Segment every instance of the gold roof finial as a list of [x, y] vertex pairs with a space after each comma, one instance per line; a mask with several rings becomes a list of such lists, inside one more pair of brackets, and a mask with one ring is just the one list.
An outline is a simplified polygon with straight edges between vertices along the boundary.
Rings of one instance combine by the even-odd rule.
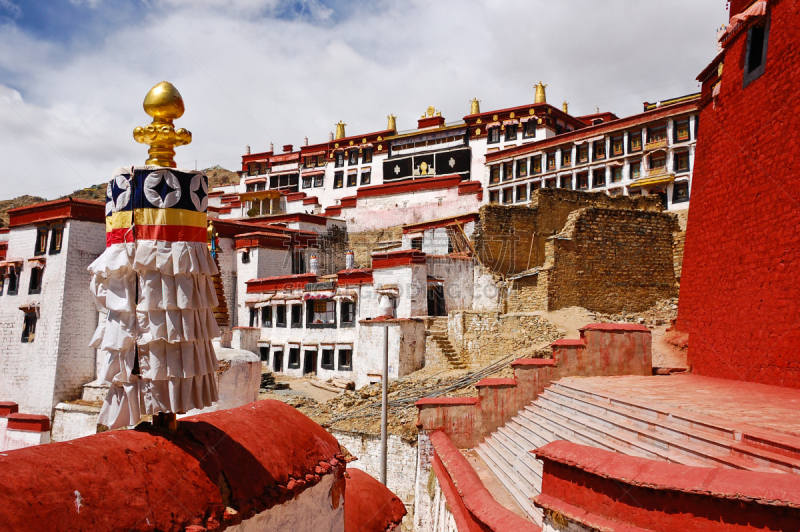
[[568, 113], [568, 109], [569, 103], [566, 101], [565, 100], [562, 104], [562, 110], [564, 113]]
[[345, 138], [345, 126], [347, 125], [340, 120], [336, 125], [336, 128], [335, 139], [340, 139]]
[[546, 95], [545, 88], [548, 86], [540, 81], [535, 87], [536, 91], [535, 96], [535, 103], [537, 104], [542, 103], [546, 103]]
[[176, 88], [170, 83], [164, 80], [153, 87], [147, 94], [144, 100], [143, 105], [145, 112], [153, 118], [152, 123], [144, 127], [136, 127], [133, 131], [133, 136], [136, 141], [150, 146], [148, 153], [149, 157], [144, 164], [165, 167], [176, 167], [175, 158], [175, 147], [189, 144], [192, 140], [192, 133], [183, 128], [175, 129], [173, 121], [184, 114], [185, 108], [182, 97]]
[[435, 112], [435, 110], [434, 106], [429, 106], [426, 112], [428, 117], [433, 117]]
[[475, 99], [471, 100], [470, 115], [479, 114], [480, 114], [480, 102], [477, 98], [473, 98]]
[[387, 131], [388, 130], [396, 131], [396, 116], [392, 114], [391, 114], [387, 116], [388, 122], [387, 127]]

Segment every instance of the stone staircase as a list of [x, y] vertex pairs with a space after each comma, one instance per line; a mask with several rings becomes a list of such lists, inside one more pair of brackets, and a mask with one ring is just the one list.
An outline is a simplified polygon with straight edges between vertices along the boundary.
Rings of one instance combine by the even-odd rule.
[[602, 392], [580, 384], [581, 379], [567, 378], [553, 383], [534, 401], [474, 449], [532, 521], [542, 526], [542, 514], [529, 499], [542, 491], [542, 465], [529, 451], [556, 440], [565, 440], [634, 456], [693, 466], [727, 468], [778, 473], [800, 473], [800, 445], [786, 444], [787, 440], [777, 436], [774, 442], [760, 435], [757, 446], [747, 444], [741, 434], [722, 419], [711, 418], [687, 411], [677, 412], [629, 399], [605, 396]]
[[[215, 291], [218, 301], [218, 306], [213, 309], [213, 312], [218, 325], [222, 329], [231, 327], [229, 312], [225, 295], [224, 288], [220, 273], [216, 273], [212, 278]], [[219, 271], [219, 261], [218, 257], [214, 257], [214, 259]]]
[[431, 349], [436, 350], [449, 365], [453, 369], [464, 369], [468, 366], [456, 351], [449, 340], [447, 329], [448, 319], [446, 316], [442, 316], [433, 318], [427, 322], [426, 333], [426, 349]]

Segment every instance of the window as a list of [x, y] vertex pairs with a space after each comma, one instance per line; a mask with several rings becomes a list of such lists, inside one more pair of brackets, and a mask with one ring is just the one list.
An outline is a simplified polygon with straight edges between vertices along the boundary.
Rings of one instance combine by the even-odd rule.
[[286, 328], [286, 305], [277, 305], [275, 308], [276, 321], [275, 326], [281, 328]]
[[343, 167], [344, 165], [344, 152], [337, 152], [335, 156], [335, 167]]
[[281, 372], [283, 369], [283, 349], [276, 349], [273, 353], [273, 372]]
[[361, 174], [360, 183], [361, 185], [365, 185], [370, 184], [371, 178], [371, 170], [369, 169], [362, 169]]
[[589, 189], [588, 188], [588, 172], [584, 172], [577, 175], [577, 183], [578, 189], [583, 190]]
[[304, 161], [305, 168], [315, 168], [316, 158], [312, 156], [310, 156], [304, 158], [305, 163]]
[[545, 179], [545, 188], [556, 188], [556, 178]]
[[349, 166], [358, 165], [358, 151], [356, 150], [350, 150], [348, 156], [348, 164]]
[[624, 137], [621, 135], [613, 137], [611, 142], [612, 146], [612, 156], [619, 156], [624, 155]]
[[259, 173], [262, 174], [266, 174], [267, 172], [267, 164], [266, 162], [262, 162], [259, 166]]
[[3, 294], [5, 282], [5, 275], [3, 271], [0, 271], [0, 296], [4, 295]]
[[324, 155], [321, 154], [317, 156], [317, 166], [324, 166], [325, 164], [325, 159]]
[[636, 152], [642, 150], [642, 131], [638, 130], [634, 132], [629, 132], [629, 152]]
[[522, 160], [517, 161], [517, 175], [518, 177], [522, 177], [527, 176], [527, 160], [524, 159]]
[[242, 264], [248, 264], [250, 261], [250, 253], [249, 249], [244, 249], [244, 250], [241, 255], [241, 260]]
[[341, 304], [341, 316], [340, 327], [354, 327], [355, 323], [355, 311], [356, 307], [354, 302], [342, 301]]
[[330, 300], [311, 300], [307, 302], [307, 326], [310, 328], [336, 328], [336, 306], [334, 301]]
[[532, 173], [534, 174], [538, 174], [542, 172], [541, 160], [541, 156], [536, 156], [532, 158]]
[[676, 143], [690, 140], [690, 132], [689, 119], [688, 118], [681, 120], [676, 120], [674, 124], [674, 140]]
[[49, 254], [52, 255], [60, 253], [62, 245], [63, 235], [63, 227], [53, 227], [51, 230], [50, 243]]
[[20, 267], [10, 268], [8, 271], [8, 275], [9, 281], [7, 295], [17, 295], [19, 287], [20, 271]]
[[372, 161], [372, 148], [364, 148], [363, 150], [362, 159], [362, 163], [371, 163]]
[[291, 328], [302, 328], [302, 305], [291, 305]]
[[500, 165], [494, 165], [490, 167], [490, 183], [499, 183], [500, 181]]
[[312, 177], [310, 176], [303, 176], [302, 179], [302, 188], [311, 188], [312, 184]]
[[345, 349], [340, 348], [338, 352], [338, 370], [342, 371], [345, 370], [347, 371], [352, 370], [352, 349], [347, 348]]
[[767, 20], [759, 21], [748, 30], [745, 58], [745, 64], [743, 80], [743, 88], [747, 86], [754, 81], [764, 73], [766, 64], [767, 48], [769, 29], [770, 24], [768, 18]]
[[324, 181], [324, 174], [321, 174], [314, 177], [314, 188], [323, 187]]
[[513, 173], [513, 162], [507, 162], [503, 164], [503, 180], [506, 181], [510, 180], [514, 178]]
[[251, 177], [252, 176], [258, 175], [258, 170], [259, 166], [258, 163], [250, 163], [248, 167], [248, 173]]
[[322, 349], [321, 367], [324, 369], [328, 369], [333, 370], [334, 368], [334, 349]]
[[648, 144], [658, 144], [666, 142], [666, 125], [662, 124], [663, 125], [652, 126], [647, 129], [647, 134]]
[[248, 192], [252, 192], [256, 191], [256, 185], [257, 184], [254, 183], [246, 185], [246, 191]]
[[249, 310], [249, 327], [256, 327], [257, 325], [258, 311], [255, 307], [250, 307]]
[[344, 180], [344, 173], [341, 171], [337, 171], [334, 175], [334, 188], [337, 189], [343, 188]]
[[593, 143], [593, 160], [600, 160], [605, 159], [606, 155], [606, 151], [605, 140], [600, 140]]
[[681, 152], [676, 152], [674, 155], [674, 169], [676, 173], [687, 172], [690, 170], [689, 165], [689, 151], [683, 151]]
[[261, 326], [267, 328], [272, 327], [272, 306], [264, 306], [261, 310]]
[[423, 245], [423, 239], [422, 237], [418, 237], [416, 238], [412, 238], [411, 241], [411, 249], [422, 251]]
[[535, 120], [528, 120], [524, 126], [524, 132], [523, 134], [525, 138], [535, 137], [536, 129], [536, 124]]
[[623, 167], [621, 166], [616, 166], [611, 168], [611, 181], [616, 183], [622, 181], [622, 173]]
[[508, 141], [517, 140], [517, 124], [509, 124], [505, 126], [505, 140]]
[[560, 179], [560, 188], [565, 189], [572, 189], [572, 177], [570, 176], [562, 176]]
[[30, 343], [34, 341], [37, 318], [36, 312], [26, 312], [24, 316], [24, 324], [21, 342], [23, 343]]
[[680, 203], [689, 201], [689, 186], [688, 182], [682, 182], [680, 183], [675, 183], [673, 188], [673, 192], [672, 203]]
[[41, 267], [32, 267], [31, 270], [29, 288], [29, 294], [37, 294], [41, 293], [43, 273], [44, 269]]
[[555, 170], [556, 168], [556, 152], [551, 152], [546, 154], [546, 166], [548, 171]]
[[506, 188], [502, 190], [502, 200], [503, 204], [509, 204], [513, 202], [513, 189], [511, 188]]
[[516, 201], [518, 202], [522, 202], [527, 201], [527, 185], [520, 185], [516, 187]]
[[37, 229], [37, 233], [35, 246], [34, 255], [37, 256], [45, 254], [47, 249], [48, 227], [42, 227]]
[[601, 187], [605, 186], [606, 177], [606, 173], [605, 169], [598, 169], [593, 171], [593, 188]]
[[589, 154], [588, 145], [583, 145], [578, 147], [578, 160], [579, 164], [581, 164], [589, 162]]
[[269, 353], [270, 349], [271, 348], [262, 346], [263, 347], [259, 347], [260, 361], [268, 363], [269, 361]]
[[488, 130], [488, 138], [487, 143], [496, 143], [500, 142], [500, 128], [498, 127], [493, 127]]
[[660, 171], [664, 170], [666, 167], [666, 155], [662, 152], [654, 154], [650, 157], [650, 168], [651, 172]]
[[349, 173], [348, 171], [347, 182], [347, 186], [349, 187], [356, 186], [357, 184], [358, 175], [357, 171], [350, 171]]
[[641, 177], [641, 164], [640, 162], [636, 162], [634, 163], [630, 163], [630, 179], [633, 180], [637, 179]]
[[292, 274], [302, 274], [306, 273], [306, 266], [304, 254], [304, 249], [295, 247], [292, 251]]
[[491, 190], [489, 193], [489, 203], [493, 203], [495, 204], [499, 203], [499, 191], [495, 190]]
[[561, 150], [562, 163], [562, 167], [568, 167], [572, 165], [572, 148], [565, 148]]
[[290, 348], [289, 351], [288, 368], [295, 369], [300, 368], [300, 350], [298, 346], [294, 348]]

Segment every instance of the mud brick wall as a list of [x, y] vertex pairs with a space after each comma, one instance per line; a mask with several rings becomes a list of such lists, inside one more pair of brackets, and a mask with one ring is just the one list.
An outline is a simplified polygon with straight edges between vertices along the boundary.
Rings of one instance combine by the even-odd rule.
[[546, 239], [562, 230], [572, 212], [585, 207], [602, 207], [610, 209], [629, 209], [650, 212], [659, 212], [663, 209], [657, 197], [631, 197], [623, 196], [611, 197], [601, 193], [591, 193], [561, 189], [538, 189], [533, 193], [530, 206], [514, 206], [486, 205], [480, 209], [480, 220], [473, 238], [476, 251], [482, 263], [488, 268], [501, 275], [514, 275], [542, 265], [545, 259]]
[[676, 279], [680, 282], [683, 262], [685, 244], [686, 230], [688, 218], [688, 209], [675, 212], [678, 217], [679, 226], [679, 230], [673, 234], [673, 261]]
[[[719, 96], [711, 103], [713, 77], [702, 85], [706, 104], [701, 111], [691, 202], [691, 215], [687, 229], [677, 328], [689, 333], [689, 361], [695, 374], [800, 388], [800, 324], [800, 189], [797, 185], [800, 132], [795, 118], [800, 112], [800, 46], [797, 29], [800, 25], [800, 14], [794, 2], [778, 1], [769, 3], [770, 24], [764, 73], [744, 88], [743, 69], [747, 38], [746, 27], [726, 44]], [[745, 2], [736, 2], [738, 10]]]
[[546, 275], [531, 274], [514, 280], [508, 293], [508, 312], [520, 312], [540, 310], [546, 310], [548, 299], [548, 279]]
[[516, 358], [532, 358], [538, 356], [537, 349], [563, 336], [559, 329], [539, 316], [529, 313], [519, 313], [501, 314], [497, 312], [459, 311], [448, 314], [448, 336], [453, 346], [466, 363], [474, 367], [482, 367], [498, 359], [512, 355]]
[[[397, 226], [384, 229], [348, 233], [348, 248], [354, 250], [355, 268], [367, 268], [372, 266], [372, 252], [379, 248], [384, 251], [394, 249], [399, 249], [402, 241], [402, 226]], [[380, 244], [396, 243], [396, 247], [385, 247]]]
[[548, 288], [548, 311], [577, 305], [598, 312], [613, 313], [625, 311], [640, 311], [652, 307], [657, 301], [678, 296], [678, 285], [675, 279], [673, 259], [673, 233], [678, 230], [677, 216], [669, 213], [590, 207], [573, 212], [563, 231], [548, 241], [548, 248], [552, 247], [552, 256], [540, 276], [547, 276]]

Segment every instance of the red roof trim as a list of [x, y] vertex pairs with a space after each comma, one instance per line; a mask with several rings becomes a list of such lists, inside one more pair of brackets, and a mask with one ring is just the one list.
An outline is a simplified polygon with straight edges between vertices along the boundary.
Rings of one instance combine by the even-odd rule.
[[379, 269], [383, 269], [401, 266], [410, 266], [413, 264], [426, 264], [426, 254], [417, 250], [399, 250], [389, 252], [373, 253], [372, 258], [372, 264], [373, 270]]
[[18, 227], [37, 223], [59, 221], [70, 219], [101, 223], [105, 223], [105, 203], [93, 201], [66, 198], [7, 210], [9, 216], [9, 227]]
[[288, 251], [291, 244], [291, 237], [278, 233], [257, 232], [253, 233], [246, 233], [235, 236], [235, 249], [252, 248], [280, 249]]
[[46, 432], [50, 430], [50, 421], [48, 417], [43, 415], [39, 415], [16, 413], [12, 413], [7, 416], [7, 429], [29, 432]]
[[337, 284], [340, 286], [348, 286], [366, 284], [373, 284], [373, 270], [369, 268], [365, 269], [361, 269], [343, 270], [337, 273]]
[[363, 187], [358, 190], [356, 197], [361, 198], [412, 193], [427, 190], [433, 190], [445, 188], [455, 188], [462, 184], [461, 176], [456, 175], [445, 175], [436, 177], [411, 180], [404, 180], [400, 182]]
[[485, 378], [474, 384], [475, 388], [484, 387], [514, 386], [518, 386], [518, 384], [515, 378]]
[[301, 274], [271, 277], [250, 280], [246, 282], [247, 288], [246, 293], [258, 293], [282, 290], [287, 290], [304, 289], [307, 283], [317, 282], [317, 275], [308, 273], [309, 274]]
[[309, 223], [323, 226], [327, 225], [328, 220], [325, 216], [303, 213], [296, 213], [294, 214], [287, 214], [269, 215], [249, 218], [249, 223], [262, 224], [275, 224], [285, 222], [298, 222]]

